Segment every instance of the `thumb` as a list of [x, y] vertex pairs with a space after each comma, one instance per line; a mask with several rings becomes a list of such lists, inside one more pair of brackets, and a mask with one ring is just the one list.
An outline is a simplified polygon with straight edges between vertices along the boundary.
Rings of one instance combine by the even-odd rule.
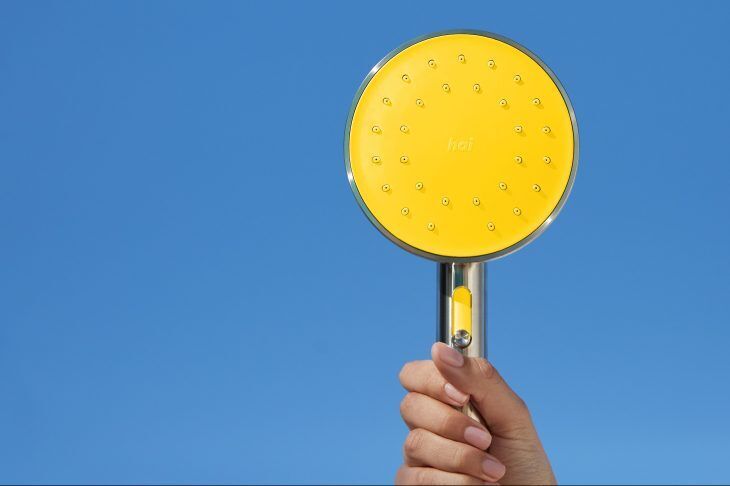
[[524, 439], [536, 434], [526, 405], [505, 382], [496, 370], [485, 358], [466, 358], [456, 350], [443, 343], [435, 343], [432, 348], [432, 358], [438, 370], [445, 379], [459, 390], [470, 395], [473, 404], [485, 420], [490, 431], [495, 435], [507, 438]]

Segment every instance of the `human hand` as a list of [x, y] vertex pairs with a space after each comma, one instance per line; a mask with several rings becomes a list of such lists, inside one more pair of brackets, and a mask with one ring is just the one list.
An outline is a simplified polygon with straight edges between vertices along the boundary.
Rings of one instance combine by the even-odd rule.
[[[410, 431], [404, 445], [404, 462], [396, 476], [395, 484], [486, 484], [498, 482], [502, 484], [556, 484], [550, 464], [541, 444], [525, 403], [513, 392], [490, 363], [480, 358], [466, 358], [457, 351], [442, 343], [436, 343], [432, 348], [432, 361], [415, 361], [406, 364], [398, 375], [402, 384], [409, 392], [401, 403], [401, 414]], [[463, 406], [469, 399], [485, 420], [487, 428], [453, 408]]]

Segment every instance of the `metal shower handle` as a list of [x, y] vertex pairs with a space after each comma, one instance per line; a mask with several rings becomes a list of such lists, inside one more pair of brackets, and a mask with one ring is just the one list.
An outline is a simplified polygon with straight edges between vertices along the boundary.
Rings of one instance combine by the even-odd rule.
[[[458, 350], [466, 357], [486, 357], [486, 264], [481, 262], [471, 263], [438, 263], [438, 295], [437, 299], [438, 333], [438, 340]], [[461, 411], [486, 426], [485, 421], [471, 403], [467, 403]]]

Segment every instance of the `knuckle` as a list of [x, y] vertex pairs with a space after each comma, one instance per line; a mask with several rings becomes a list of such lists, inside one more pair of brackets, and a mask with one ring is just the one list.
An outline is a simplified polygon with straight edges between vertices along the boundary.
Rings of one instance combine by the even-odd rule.
[[398, 378], [402, 386], [406, 387], [406, 382], [411, 372], [413, 366], [413, 362], [406, 362], [402, 367], [400, 371], [399, 370]]
[[434, 482], [430, 476], [429, 471], [424, 468], [418, 468], [415, 472], [413, 479], [413, 484], [434, 484]]
[[423, 429], [414, 429], [409, 432], [404, 443], [404, 455], [411, 458], [415, 457], [419, 451], [422, 446], [423, 442], [425, 438], [425, 434]]
[[417, 394], [413, 392], [410, 392], [405, 395], [400, 404], [400, 410], [401, 416], [405, 419], [407, 418], [410, 412], [414, 407], [417, 399]]

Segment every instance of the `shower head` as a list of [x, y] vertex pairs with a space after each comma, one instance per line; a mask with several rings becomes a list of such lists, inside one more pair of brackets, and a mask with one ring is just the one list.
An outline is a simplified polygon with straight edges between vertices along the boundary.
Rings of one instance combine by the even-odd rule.
[[392, 51], [372, 69], [357, 92], [347, 122], [344, 147], [348, 178], [356, 199], [371, 222], [392, 241], [412, 253], [441, 262], [479, 262], [510, 254], [534, 239], [553, 221], [569, 194], [577, 170], [578, 137], [575, 119], [568, 97], [553, 73], [532, 53], [515, 42], [493, 34], [475, 31], [455, 31], [430, 35], [411, 41]]
[[[409, 42], [392, 51], [371, 70], [357, 92], [347, 120], [344, 151], [348, 180], [358, 203], [372, 224], [386, 237], [408, 251], [438, 262], [438, 338], [470, 357], [486, 356], [486, 293], [485, 262], [513, 252], [539, 236], [555, 218], [569, 195], [577, 171], [578, 135], [574, 114], [566, 93], [551, 70], [527, 49], [504, 37], [480, 31], [451, 31], [428, 35]], [[470, 404], [463, 411], [476, 419], [482, 420]]]

